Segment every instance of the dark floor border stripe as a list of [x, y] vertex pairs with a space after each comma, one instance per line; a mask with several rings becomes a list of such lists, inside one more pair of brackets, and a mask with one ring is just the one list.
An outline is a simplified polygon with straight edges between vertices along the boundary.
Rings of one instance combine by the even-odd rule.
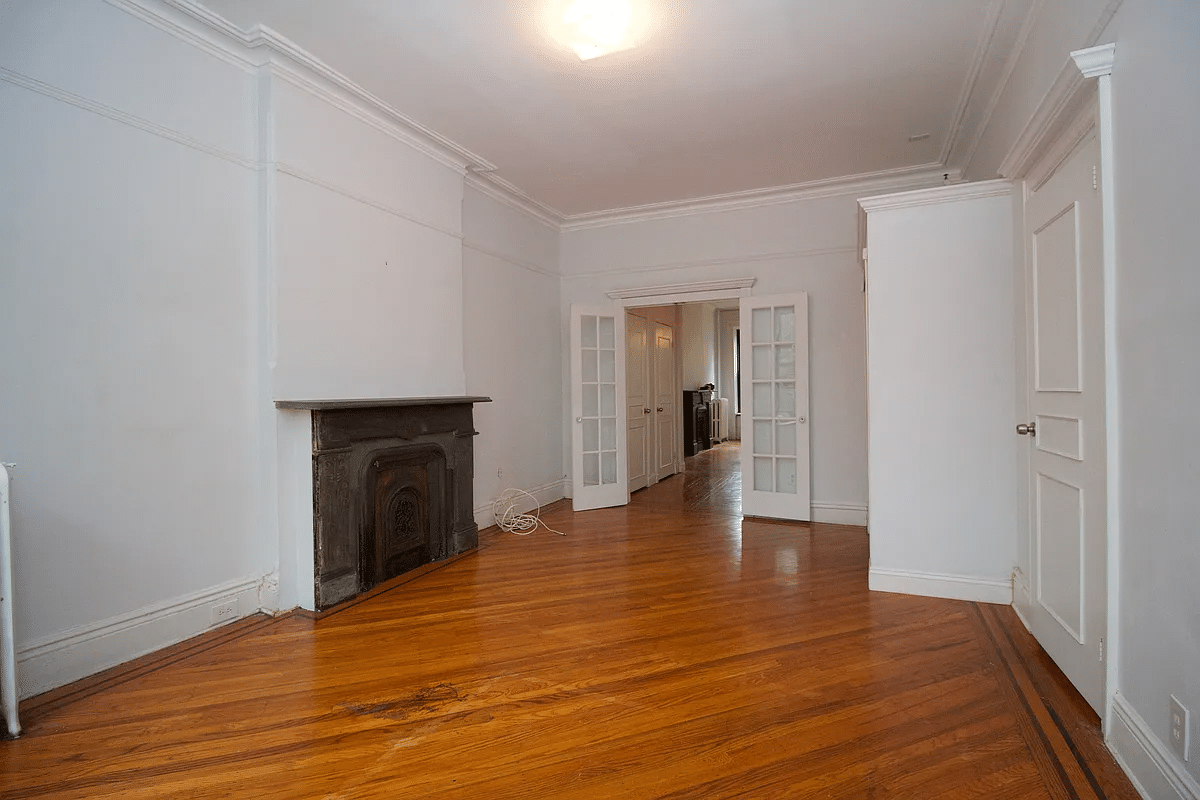
[[[1043, 704], [1056, 726], [1096, 795], [1101, 800], [1108, 800], [1097, 779], [1060, 716], [1050, 704]], [[1014, 652], [1019, 652], [1011, 631], [1005, 624], [1002, 628], [1007, 641]]]
[[1081, 799], [1060, 758], [1052, 745], [1044, 728], [1016, 677], [1009, 660], [1005, 655], [994, 633], [989, 626], [979, 603], [971, 603], [981, 628], [1003, 668], [1010, 685], [1022, 704], [1027, 715], [1039, 737], [1044, 751], [1052, 762], [1067, 792], [1073, 800]]

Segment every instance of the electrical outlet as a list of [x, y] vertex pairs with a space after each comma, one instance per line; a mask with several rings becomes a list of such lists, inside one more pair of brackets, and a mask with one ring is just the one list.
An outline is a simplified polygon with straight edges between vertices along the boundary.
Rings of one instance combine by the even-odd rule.
[[233, 598], [224, 602], [211, 607], [211, 625], [217, 625], [234, 620], [237, 616], [237, 599]]
[[497, 478], [503, 478], [503, 468], [498, 468], [497, 471]]
[[1189, 737], [1189, 710], [1172, 694], [1170, 700], [1170, 714], [1169, 719], [1170, 743], [1172, 748], [1182, 760], [1188, 761]]

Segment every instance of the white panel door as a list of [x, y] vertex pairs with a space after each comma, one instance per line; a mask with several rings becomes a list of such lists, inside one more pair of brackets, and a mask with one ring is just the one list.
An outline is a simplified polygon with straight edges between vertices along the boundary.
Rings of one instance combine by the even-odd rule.
[[1017, 431], [1030, 436], [1031, 628], [1036, 638], [1094, 709], [1104, 715], [1104, 669], [1102, 639], [1107, 629], [1106, 546], [1105, 395], [1103, 316], [1102, 231], [1098, 170], [1099, 145], [1094, 135], [1080, 145], [1042, 186], [1028, 195], [1025, 206], [1029, 388], [1030, 425], [1021, 425]]
[[627, 313], [626, 322], [627, 434], [629, 491], [633, 491], [648, 486], [649, 479], [651, 444], [649, 420], [652, 412], [648, 374], [650, 363], [647, 319], [634, 313]]
[[676, 472], [677, 438], [680, 432], [680, 423], [676, 412], [678, 407], [676, 381], [676, 364], [674, 330], [671, 326], [657, 321], [654, 326], [653, 376], [654, 390], [654, 414], [656, 437], [655, 480], [662, 480]]
[[573, 507], [576, 511], [620, 505], [628, 503], [625, 416], [625, 379], [624, 312], [605, 308], [586, 307], [572, 304], [571, 311], [572, 462]]
[[808, 310], [806, 293], [742, 298], [740, 305], [743, 422], [741, 453], [743, 511], [745, 515], [797, 520], [811, 520], [810, 502]]

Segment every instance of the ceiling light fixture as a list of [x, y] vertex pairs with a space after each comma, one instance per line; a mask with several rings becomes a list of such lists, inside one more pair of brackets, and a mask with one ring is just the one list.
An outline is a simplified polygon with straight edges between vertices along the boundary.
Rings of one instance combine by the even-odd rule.
[[634, 15], [629, 0], [574, 0], [564, 11], [562, 21], [571, 33], [571, 46], [583, 62], [600, 56], [634, 47], [629, 34]]

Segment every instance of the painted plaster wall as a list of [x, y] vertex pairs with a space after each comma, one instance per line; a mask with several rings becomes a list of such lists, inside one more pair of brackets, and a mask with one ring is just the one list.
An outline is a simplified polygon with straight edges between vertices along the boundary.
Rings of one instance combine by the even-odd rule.
[[277, 313], [277, 351], [273, 374], [275, 398], [294, 399], [459, 395], [464, 394], [462, 292], [462, 175], [287, 79], [272, 78], [277, 176], [275, 208]]
[[1014, 418], [1015, 355], [1013, 349], [1012, 219], [1010, 195], [957, 200], [958, 186], [919, 193], [928, 204], [871, 210], [868, 217], [868, 347], [871, 544], [871, 588], [994, 602], [1011, 603], [1010, 577], [1016, 562], [1017, 514], [1017, 478], [1011, 422]]
[[[1200, 517], [1200, 422], [1195, 409], [1200, 392], [1200, 362], [1196, 355], [1200, 334], [1200, 274], [1197, 270], [1200, 169], [1195, 162], [1196, 131], [1200, 129], [1200, 93], [1194, 78], [1200, 67], [1200, 5], [1184, 0], [1145, 0], [1126, 3], [1103, 40], [1118, 44], [1113, 75], [1117, 248], [1118, 342], [1120, 411], [1121, 551], [1119, 691], [1160, 742], [1169, 741], [1167, 699], [1172, 693], [1191, 709], [1191, 759], [1185, 763], [1175, 758], [1173, 767], [1190, 775], [1192, 797], [1200, 797], [1200, 587], [1200, 550], [1195, 523]], [[1174, 797], [1147, 766], [1138, 768], [1144, 784], [1155, 797]], [[1140, 756], [1130, 748], [1123, 749], [1133, 764]]]
[[562, 358], [559, 323], [558, 231], [500, 203], [468, 185], [463, 200], [463, 281], [464, 357], [468, 394], [490, 396], [493, 402], [475, 406], [475, 486], [476, 523], [482, 527], [493, 524], [492, 502], [509, 487], [529, 492], [543, 505], [563, 497], [561, 374]]
[[682, 358], [682, 389], [693, 389], [708, 383], [716, 384], [715, 333], [715, 309], [712, 304], [705, 303], [685, 304], [682, 308], [681, 338]]
[[27, 696], [194, 634], [209, 625], [208, 602], [236, 596], [239, 615], [258, 610], [257, 580], [274, 568], [275, 545], [262, 529], [256, 395], [256, 173], [253, 167], [253, 80], [248, 73], [183, 43], [103, 2], [38, 2], [6, 7], [0, 33], [0, 140], [0, 323], [0, 409], [0, 460], [16, 462], [13, 505], [16, 624], [22, 694]]

